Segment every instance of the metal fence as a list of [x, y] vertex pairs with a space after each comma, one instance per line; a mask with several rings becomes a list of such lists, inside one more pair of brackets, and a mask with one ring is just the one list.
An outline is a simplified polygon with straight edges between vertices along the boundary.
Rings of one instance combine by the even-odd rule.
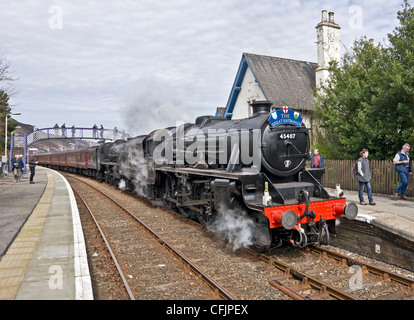
[[[323, 177], [323, 186], [330, 188], [334, 188], [338, 182], [343, 190], [351, 190], [358, 191], [359, 186], [355, 175], [354, 177], [351, 169], [357, 160], [325, 160], [324, 163], [325, 169], [325, 173]], [[399, 175], [395, 171], [393, 162], [388, 160], [370, 160], [370, 167], [372, 174], [371, 184], [373, 193], [387, 194], [392, 195], [400, 183]], [[414, 197], [414, 180], [413, 175], [410, 175], [406, 196], [410, 197]]]

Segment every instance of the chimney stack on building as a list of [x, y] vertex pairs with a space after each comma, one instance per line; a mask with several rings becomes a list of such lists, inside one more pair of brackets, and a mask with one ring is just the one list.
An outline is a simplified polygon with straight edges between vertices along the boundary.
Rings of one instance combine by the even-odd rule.
[[320, 23], [316, 26], [317, 32], [318, 67], [316, 70], [316, 84], [318, 88], [320, 85], [325, 83], [329, 79], [329, 74], [328, 70], [330, 61], [334, 61], [340, 62], [340, 26], [334, 22], [334, 12], [329, 12], [329, 20], [328, 18], [327, 11], [323, 9], [322, 14], [322, 19]]

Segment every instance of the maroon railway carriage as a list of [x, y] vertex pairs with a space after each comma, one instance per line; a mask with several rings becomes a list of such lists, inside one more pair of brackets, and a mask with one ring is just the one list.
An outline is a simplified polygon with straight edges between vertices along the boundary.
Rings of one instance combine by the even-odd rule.
[[78, 173], [82, 173], [88, 170], [88, 149], [87, 148], [83, 149], [57, 152], [55, 153], [48, 153], [38, 154], [37, 158], [40, 165], [56, 169], [61, 170]]
[[39, 154], [37, 155], [37, 159], [41, 165], [45, 166], [50, 167], [51, 162], [51, 158], [52, 154], [50, 153], [42, 153], [44, 154]]
[[81, 150], [76, 150], [67, 152], [66, 155], [66, 165], [71, 168], [74, 168], [80, 171], [81, 170], [87, 170], [88, 168], [88, 163], [87, 159], [88, 149], [79, 149]]

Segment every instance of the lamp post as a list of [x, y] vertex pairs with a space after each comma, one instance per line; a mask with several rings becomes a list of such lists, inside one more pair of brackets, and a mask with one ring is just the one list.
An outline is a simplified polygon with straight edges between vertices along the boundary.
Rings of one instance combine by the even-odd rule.
[[7, 175], [8, 173], [8, 165], [7, 160], [8, 156], [7, 145], [7, 133], [8, 121], [8, 117], [14, 115], [21, 115], [21, 113], [19, 112], [14, 112], [16, 113], [11, 113], [7, 115], [6, 114], [5, 121], [5, 160], [3, 171], [4, 175]]

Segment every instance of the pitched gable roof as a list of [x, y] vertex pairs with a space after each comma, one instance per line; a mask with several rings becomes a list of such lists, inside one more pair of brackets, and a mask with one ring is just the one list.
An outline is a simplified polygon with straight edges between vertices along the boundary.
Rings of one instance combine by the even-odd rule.
[[309, 62], [247, 53], [243, 53], [242, 58], [234, 84], [227, 103], [225, 115], [229, 118], [231, 117], [243, 79], [247, 69], [250, 68], [256, 80], [268, 101], [272, 102], [275, 107], [281, 107], [285, 105], [300, 110], [312, 110], [314, 106], [312, 91], [316, 84], [315, 74], [318, 64]]

